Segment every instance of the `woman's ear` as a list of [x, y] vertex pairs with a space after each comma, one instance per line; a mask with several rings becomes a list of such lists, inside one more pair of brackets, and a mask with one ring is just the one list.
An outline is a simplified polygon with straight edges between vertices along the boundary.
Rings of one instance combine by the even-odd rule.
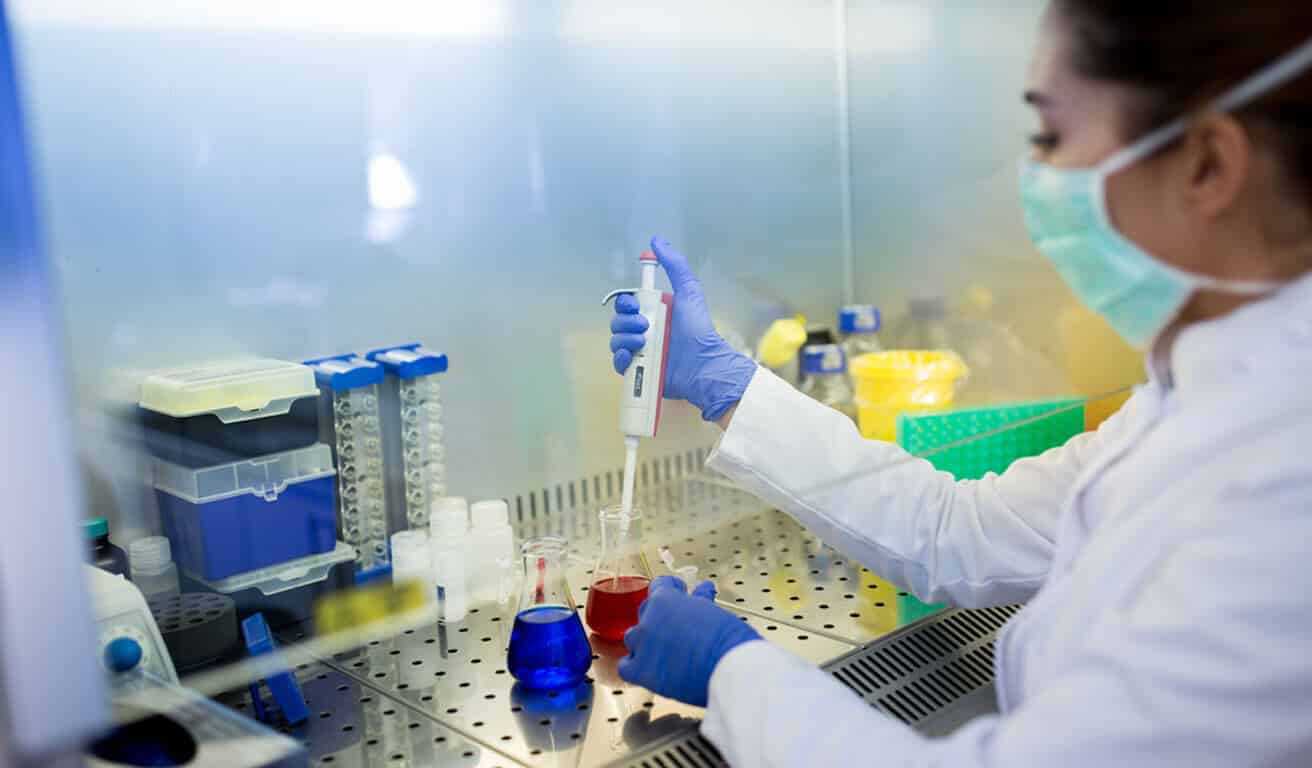
[[1186, 170], [1188, 177], [1185, 187], [1185, 203], [1205, 218], [1213, 218], [1231, 209], [1239, 199], [1247, 183], [1252, 161], [1253, 146], [1249, 133], [1237, 119], [1227, 114], [1212, 114], [1197, 120], [1186, 136]]

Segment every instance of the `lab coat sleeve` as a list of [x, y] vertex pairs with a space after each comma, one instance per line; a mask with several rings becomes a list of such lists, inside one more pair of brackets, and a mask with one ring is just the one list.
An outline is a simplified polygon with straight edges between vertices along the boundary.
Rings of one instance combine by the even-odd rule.
[[831, 546], [924, 600], [974, 608], [1027, 600], [1043, 582], [1053, 555], [1056, 524], [1060, 509], [1081, 470], [1123, 421], [1125, 408], [1094, 433], [1082, 435], [1035, 458], [1018, 461], [1003, 475], [959, 482], [893, 444], [862, 438], [850, 418], [805, 396], [767, 370], [757, 370], [725, 434], [707, 464], [794, 518]]
[[867, 705], [830, 676], [762, 640], [735, 647], [713, 673], [703, 733], [733, 766], [873, 765], [898, 766], [1117, 768], [1312, 764], [1312, 737], [1307, 725], [1312, 706], [1312, 593], [1306, 587], [1307, 499], [1312, 491], [1304, 479], [1300, 497], [1233, 499], [1220, 516], [1199, 509], [1199, 530], [1161, 555], [1157, 568], [1143, 576], [1143, 587], [1115, 620], [1092, 625], [1080, 651], [1045, 663], [1060, 664], [1060, 672], [1009, 714], [976, 719], [945, 739], [929, 740]]

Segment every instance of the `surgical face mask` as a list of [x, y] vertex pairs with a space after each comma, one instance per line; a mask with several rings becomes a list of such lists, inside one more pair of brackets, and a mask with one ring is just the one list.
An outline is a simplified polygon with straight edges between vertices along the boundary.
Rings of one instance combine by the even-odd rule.
[[[1020, 187], [1027, 228], [1036, 246], [1050, 261], [1081, 301], [1104, 317], [1122, 337], [1135, 346], [1145, 346], [1170, 324], [1194, 292], [1202, 289], [1257, 296], [1280, 288], [1280, 282], [1229, 280], [1186, 272], [1151, 256], [1116, 229], [1108, 214], [1106, 189], [1108, 177], [1147, 157], [1183, 135], [1189, 122], [1181, 117], [1120, 150], [1093, 169], [1062, 169], [1031, 160], [1021, 162]], [[1312, 40], [1223, 95], [1212, 107], [1217, 111], [1232, 111], [1285, 84], [1312, 66]]]

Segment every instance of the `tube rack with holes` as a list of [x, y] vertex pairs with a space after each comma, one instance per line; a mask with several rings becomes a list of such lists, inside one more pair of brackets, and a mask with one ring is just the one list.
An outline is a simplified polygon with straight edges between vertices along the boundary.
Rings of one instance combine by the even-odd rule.
[[338, 472], [339, 492], [338, 524], [342, 540], [357, 550], [356, 564], [357, 570], [368, 571], [388, 564], [388, 528], [379, 389], [385, 378], [384, 367], [351, 354], [310, 360], [304, 363], [315, 371], [316, 382], [321, 390], [319, 423], [321, 432], [331, 431], [331, 435], [321, 435], [333, 447]]
[[447, 356], [430, 351], [417, 343], [371, 351], [367, 358], [382, 365], [388, 374], [384, 384], [385, 458], [389, 467], [389, 495], [392, 505], [390, 516], [394, 531], [403, 527], [419, 530], [428, 530], [431, 501], [447, 494], [446, 455], [443, 439], [442, 412], [438, 375], [448, 370]]

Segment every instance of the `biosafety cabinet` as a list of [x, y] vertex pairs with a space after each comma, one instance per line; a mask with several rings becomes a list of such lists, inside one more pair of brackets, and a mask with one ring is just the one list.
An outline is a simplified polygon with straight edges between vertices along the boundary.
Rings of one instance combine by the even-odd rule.
[[[852, 379], [850, 414], [878, 413], [883, 434], [963, 477], [1004, 467], [1113, 411], [1140, 373], [1137, 358], [1078, 306], [1029, 246], [1012, 205], [1014, 158], [1023, 151], [1027, 118], [1016, 98], [1042, 3], [483, 0], [479, 3], [5, 1], [0, 176], [5, 176], [5, 243], [22, 258], [0, 262], [15, 416], [6, 440], [4, 755], [36, 764], [86, 754], [115, 766], [142, 744], [178, 765], [597, 765], [641, 761], [663, 749], [665, 765], [718, 765], [714, 749], [694, 736], [700, 713], [619, 679], [623, 646], [584, 633], [583, 683], [552, 692], [517, 683], [506, 661], [523, 589], [585, 607], [602, 540], [601, 512], [620, 498], [623, 439], [617, 427], [620, 381], [611, 368], [608, 310], [599, 299], [637, 284], [639, 255], [657, 234], [687, 254], [702, 282], [717, 328], [734, 345], [801, 384], [815, 374]], [[683, 403], [665, 402], [658, 436], [641, 444], [635, 503], [643, 512], [641, 551], [626, 552], [664, 574], [663, 554], [717, 582], [720, 604], [887, 711], [929, 730], [950, 730], [956, 699], [988, 700], [970, 653], [983, 653], [1008, 612], [974, 616], [923, 604], [701, 466], [719, 433]], [[124, 576], [78, 570], [87, 544], [80, 519], [104, 518], [109, 541], [128, 555]], [[896, 379], [912, 351], [952, 354], [932, 403]], [[23, 702], [45, 701], [52, 686], [90, 704], [39, 729]], [[557, 566], [550, 590], [525, 565], [523, 545], [532, 540]], [[161, 536], [136, 573], [167, 576], [134, 581], [133, 542]], [[901, 654], [884, 681], [863, 654]], [[906, 349], [908, 338], [944, 339], [935, 349]]]

